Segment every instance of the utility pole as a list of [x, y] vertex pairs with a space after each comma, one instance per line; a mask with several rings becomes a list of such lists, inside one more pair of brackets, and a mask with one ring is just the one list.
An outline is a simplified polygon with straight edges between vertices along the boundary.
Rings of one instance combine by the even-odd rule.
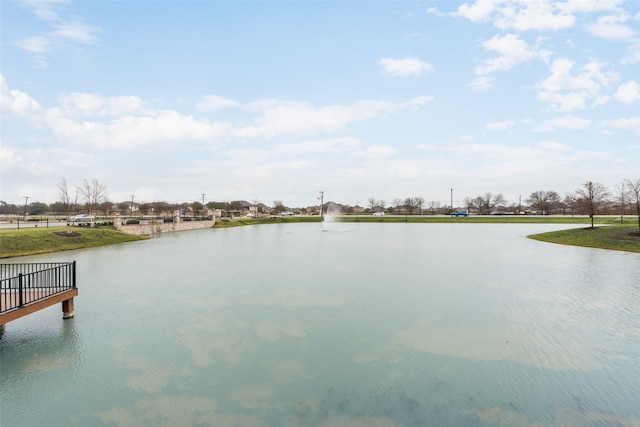
[[454, 215], [453, 208], [453, 188], [451, 188], [450, 191], [451, 196], [450, 203], [450, 215], [452, 216]]
[[320, 195], [320, 217], [322, 221], [323, 215], [323, 191], [319, 191]]
[[24, 211], [24, 215], [26, 221], [27, 210], [27, 207], [28, 199], [31, 197], [29, 196], [24, 196], [25, 200]]
[[131, 195], [131, 199], [130, 212], [130, 217], [132, 217], [133, 213], [133, 207], [134, 199], [134, 195]]
[[521, 195], [519, 195], [518, 213], [517, 214], [519, 215], [521, 211]]
[[202, 193], [202, 215], [204, 218], [204, 205], [205, 193]]

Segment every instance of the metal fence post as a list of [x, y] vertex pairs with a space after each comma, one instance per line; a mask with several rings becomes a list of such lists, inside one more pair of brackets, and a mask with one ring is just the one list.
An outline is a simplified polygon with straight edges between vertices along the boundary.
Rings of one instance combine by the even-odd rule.
[[23, 274], [19, 272], [18, 277], [18, 297], [19, 307], [23, 307], [24, 303], [23, 302]]

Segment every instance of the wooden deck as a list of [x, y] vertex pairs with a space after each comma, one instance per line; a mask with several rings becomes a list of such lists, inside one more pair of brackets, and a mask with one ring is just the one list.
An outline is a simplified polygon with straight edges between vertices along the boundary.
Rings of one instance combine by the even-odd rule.
[[0, 325], [2, 325], [55, 304], [62, 303], [63, 318], [68, 318], [73, 317], [74, 313], [73, 298], [77, 296], [78, 292], [77, 288], [61, 290], [54, 288], [36, 288], [22, 290], [24, 303], [21, 308], [18, 303], [18, 290], [2, 290], [0, 293]]

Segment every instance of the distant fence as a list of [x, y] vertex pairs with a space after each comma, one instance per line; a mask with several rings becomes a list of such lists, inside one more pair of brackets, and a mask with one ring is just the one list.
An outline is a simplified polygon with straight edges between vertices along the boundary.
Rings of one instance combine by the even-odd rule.
[[10, 219], [6, 219], [0, 220], [0, 229], [17, 229], [30, 228], [41, 227], [45, 228], [57, 226], [66, 225], [66, 219], [34, 218], [25, 219], [21, 218], [12, 218]]
[[76, 289], [76, 262], [62, 263], [30, 263], [0, 264], [0, 313], [20, 307], [71, 289]]

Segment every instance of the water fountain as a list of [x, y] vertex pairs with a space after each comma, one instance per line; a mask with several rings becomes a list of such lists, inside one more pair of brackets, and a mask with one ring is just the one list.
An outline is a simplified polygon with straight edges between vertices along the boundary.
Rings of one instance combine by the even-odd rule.
[[344, 227], [346, 223], [341, 223], [339, 220], [340, 211], [338, 207], [329, 206], [326, 213], [323, 215], [323, 219], [322, 223], [324, 232], [331, 231], [333, 232], [338, 231], [349, 231]]

